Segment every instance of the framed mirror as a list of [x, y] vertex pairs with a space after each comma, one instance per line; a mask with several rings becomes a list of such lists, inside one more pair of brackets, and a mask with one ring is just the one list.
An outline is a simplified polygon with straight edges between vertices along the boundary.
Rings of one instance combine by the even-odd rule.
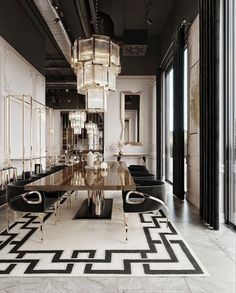
[[[73, 128], [69, 119], [69, 115], [70, 111], [64, 110], [66, 111], [61, 111], [62, 131], [62, 145], [63, 151], [67, 151], [67, 153], [72, 154], [80, 152], [86, 152], [90, 150], [102, 153], [104, 153], [104, 113], [87, 113], [86, 116], [85, 127], [81, 128], [81, 133], [75, 133]], [[89, 123], [92, 127], [92, 124], [96, 126], [96, 131], [88, 131], [88, 127]], [[94, 130], [93, 128], [89, 130]]]
[[136, 92], [136, 93], [126, 91], [128, 92], [121, 92], [121, 122], [122, 128], [121, 135], [120, 139], [126, 144], [137, 145], [141, 145], [142, 143], [142, 107], [143, 93], [141, 92]]

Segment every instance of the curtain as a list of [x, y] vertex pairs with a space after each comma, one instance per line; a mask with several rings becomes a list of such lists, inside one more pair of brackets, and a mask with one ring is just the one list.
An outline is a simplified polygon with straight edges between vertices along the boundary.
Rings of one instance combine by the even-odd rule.
[[174, 101], [173, 105], [174, 115], [173, 119], [174, 123], [173, 138], [173, 192], [175, 196], [182, 200], [185, 198], [184, 191], [184, 59], [185, 37], [185, 22], [183, 22], [179, 29], [175, 32], [173, 43], [173, 66], [174, 82], [174, 86], [173, 90], [174, 92], [173, 99]]
[[219, 230], [219, 4], [220, 0], [199, 0], [200, 16], [200, 214], [203, 220], [216, 230]]

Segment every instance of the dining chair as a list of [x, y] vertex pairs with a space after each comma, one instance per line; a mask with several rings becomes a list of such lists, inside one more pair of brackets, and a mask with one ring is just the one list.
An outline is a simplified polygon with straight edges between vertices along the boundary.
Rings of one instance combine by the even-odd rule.
[[49, 196], [49, 194], [46, 195], [44, 192], [34, 191], [25, 192], [24, 187], [25, 185], [31, 183], [36, 179], [29, 179], [27, 180], [20, 180], [11, 183], [7, 185], [7, 207], [6, 211], [7, 215], [7, 231], [9, 231], [10, 225], [9, 221], [9, 217], [10, 207], [14, 211], [18, 212], [29, 213], [36, 213], [39, 215], [40, 223], [39, 225], [41, 233], [41, 241], [43, 241], [43, 224], [44, 216], [47, 210], [54, 205], [55, 208], [54, 213], [57, 219], [57, 205], [58, 197]]
[[130, 165], [128, 168], [132, 177], [135, 179], [148, 179], [152, 180], [155, 179], [155, 175], [150, 173], [146, 167], [147, 166], [139, 165]]
[[124, 220], [126, 231], [126, 243], [128, 240], [128, 214], [133, 213], [141, 214], [148, 213], [152, 213], [157, 214], [160, 210], [164, 209], [166, 213], [167, 222], [167, 228], [169, 222], [168, 218], [169, 212], [168, 208], [166, 204], [167, 200], [165, 189], [165, 182], [160, 181], [156, 180], [136, 180], [136, 191], [122, 191], [123, 206], [124, 216]]

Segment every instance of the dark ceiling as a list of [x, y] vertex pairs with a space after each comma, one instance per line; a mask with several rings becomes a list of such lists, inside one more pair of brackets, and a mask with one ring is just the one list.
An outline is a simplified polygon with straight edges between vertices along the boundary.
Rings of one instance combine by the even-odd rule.
[[[150, 36], [157, 36], [161, 34], [169, 16], [173, 5], [175, 0], [155, 0], [151, 1], [139, 0], [99, 0], [99, 10], [104, 12], [111, 16], [114, 23], [114, 32], [116, 36], [123, 36], [123, 31], [126, 29], [147, 29]], [[146, 10], [145, 5], [149, 5], [147, 4], [150, 3], [150, 7], [146, 16]], [[152, 21], [152, 25], [147, 24], [147, 19], [149, 19]]]
[[[147, 44], [148, 44], [147, 60], [151, 61], [153, 57], [151, 54], [157, 54], [158, 42], [157, 36], [160, 36], [167, 21], [175, 0], [98, 0], [98, 11], [105, 13], [105, 17], [98, 26], [101, 33], [108, 32], [113, 35], [113, 38], [122, 42], [124, 30], [131, 29], [142, 29], [147, 30], [148, 34]], [[62, 53], [52, 34], [46, 24], [45, 20], [42, 16], [32, 0], [20, 0], [27, 9], [31, 17], [46, 33], [46, 45], [45, 68], [46, 82], [74, 82], [76, 79], [72, 69]], [[93, 19], [93, 15], [91, 7], [91, 3], [96, 6], [95, 0], [50, 0], [51, 4], [56, 7], [62, 23], [72, 43], [76, 38], [85, 36], [86, 32], [84, 28], [85, 25], [90, 34], [94, 33]], [[127, 64], [134, 64], [127, 59], [134, 57], [125, 57], [123, 62]], [[129, 74], [129, 68], [125, 68], [124, 74]], [[153, 23], [151, 25], [147, 23], [147, 19]], [[114, 27], [114, 33], [110, 32]], [[82, 6], [82, 16], [80, 7]]]

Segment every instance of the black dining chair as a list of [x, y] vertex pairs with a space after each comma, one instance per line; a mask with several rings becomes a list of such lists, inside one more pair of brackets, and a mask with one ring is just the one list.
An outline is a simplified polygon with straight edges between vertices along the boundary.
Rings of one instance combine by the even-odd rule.
[[155, 175], [150, 173], [146, 167], [147, 166], [139, 165], [130, 165], [128, 168], [132, 177], [135, 179], [148, 179], [153, 180], [155, 179]]
[[7, 184], [7, 229], [9, 232], [9, 217], [10, 207], [14, 211], [26, 213], [35, 213], [39, 214], [40, 221], [41, 241], [43, 241], [43, 222], [44, 216], [47, 210], [54, 205], [55, 207], [55, 217], [57, 217], [57, 205], [58, 197], [51, 197], [48, 195], [46, 196], [44, 192], [34, 191], [25, 192], [24, 187], [25, 185], [31, 183], [36, 179], [29, 179], [27, 180], [21, 180]]
[[147, 170], [146, 166], [142, 165], [131, 165], [128, 167], [129, 171], [140, 171]]
[[155, 175], [150, 173], [148, 174], [140, 174], [134, 173], [136, 174], [131, 174], [131, 176], [132, 176], [134, 180], [155, 180], [156, 178], [156, 176]]
[[4, 190], [0, 190], [0, 207], [6, 204], [6, 189], [2, 189]]
[[[56, 214], [55, 221], [55, 225], [58, 220], [59, 220], [60, 212], [60, 204], [62, 197], [64, 193], [61, 191], [46, 191], [48, 192], [44, 192], [44, 196], [49, 198], [53, 198], [57, 199], [57, 202], [55, 206], [56, 209], [55, 214]], [[57, 171], [50, 170], [52, 171], [45, 171], [41, 173], [35, 174], [31, 176], [31, 179], [36, 180], [42, 179], [48, 175], [55, 173]]]
[[164, 209], [166, 213], [167, 223], [167, 228], [169, 223], [168, 216], [169, 212], [168, 208], [166, 204], [167, 200], [165, 189], [165, 182], [160, 181], [156, 180], [136, 180], [136, 191], [122, 191], [123, 206], [124, 216], [124, 221], [126, 229], [126, 241], [128, 241], [128, 214], [133, 213], [157, 213], [161, 210]]
[[[74, 191], [72, 190], [68, 190], [66, 191], [58, 191], [55, 193], [54, 191], [55, 197], [59, 197], [58, 206], [58, 217], [60, 220], [60, 209], [61, 199], [65, 198], [67, 201], [67, 207], [70, 206], [71, 208], [71, 196]], [[48, 170], [38, 174], [33, 175], [32, 178], [34, 178], [39, 179], [51, 174], [52, 174], [65, 169], [68, 168], [68, 165], [57, 165], [50, 167]], [[52, 197], [53, 192], [49, 192], [49, 197]], [[47, 192], [45, 195], [47, 196]]]

